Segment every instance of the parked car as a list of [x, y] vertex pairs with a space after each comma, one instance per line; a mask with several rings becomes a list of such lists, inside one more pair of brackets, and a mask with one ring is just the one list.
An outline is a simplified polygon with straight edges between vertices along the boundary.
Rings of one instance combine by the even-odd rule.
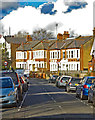
[[68, 76], [62, 75], [58, 81], [57, 85], [58, 83], [58, 87], [64, 87], [66, 90], [66, 83], [67, 85], [69, 78], [70, 80], [71, 76]]
[[19, 75], [23, 75], [25, 70], [23, 69], [16, 69], [15, 72]]
[[11, 77], [12, 78], [15, 85], [16, 88], [17, 86], [18, 95], [19, 101], [22, 101], [23, 97], [22, 96], [22, 85], [21, 84], [17, 73], [13, 71], [14, 72], [2, 72], [2, 77]]
[[49, 79], [49, 83], [55, 83], [58, 76], [59, 75], [52, 75]]
[[18, 101], [17, 100], [17, 90], [15, 86], [11, 77], [0, 77], [0, 92], [1, 90], [0, 95], [0, 106], [12, 105], [15, 104], [16, 105]]
[[28, 85], [29, 83], [29, 79], [27, 75], [26, 74], [22, 75], [25, 77], [25, 81], [26, 81]]
[[29, 70], [25, 70], [24, 73], [24, 75], [27, 75], [28, 79], [30, 75], [30, 71]]
[[58, 81], [59, 81], [61, 76], [58, 76], [56, 80], [56, 87], [58, 87]]
[[95, 77], [91, 76], [86, 76], [88, 77], [84, 77], [80, 84], [79, 85], [78, 87], [77, 85], [76, 92], [76, 97], [80, 97], [80, 99], [87, 99], [88, 97], [88, 91], [92, 84], [93, 86], [95, 79]]
[[81, 78], [73, 77], [71, 78], [70, 78], [68, 83], [66, 85], [66, 90], [67, 92], [72, 91], [76, 91], [76, 86], [78, 86], [80, 81], [81, 81]]
[[25, 92], [28, 90], [28, 85], [26, 80], [25, 82], [25, 79], [23, 77], [19, 76], [19, 79], [22, 85], [22, 91]]
[[88, 103], [93, 103], [93, 106], [95, 106], [95, 80], [94, 82], [90, 87], [88, 91]]

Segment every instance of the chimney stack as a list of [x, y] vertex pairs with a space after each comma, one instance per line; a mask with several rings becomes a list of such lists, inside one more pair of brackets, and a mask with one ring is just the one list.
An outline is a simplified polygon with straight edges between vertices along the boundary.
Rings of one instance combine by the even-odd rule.
[[69, 38], [69, 32], [68, 31], [64, 31], [63, 38], [64, 39]]
[[57, 39], [62, 40], [63, 40], [63, 35], [60, 33], [57, 34]]
[[27, 35], [27, 41], [32, 41], [32, 37], [29, 35]]
[[95, 28], [94, 26], [93, 33], [93, 37], [95, 37]]

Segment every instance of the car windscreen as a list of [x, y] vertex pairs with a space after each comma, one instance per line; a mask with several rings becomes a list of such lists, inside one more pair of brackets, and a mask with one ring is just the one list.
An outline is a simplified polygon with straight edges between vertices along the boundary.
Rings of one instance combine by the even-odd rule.
[[24, 75], [24, 77], [27, 77], [27, 75]]
[[15, 84], [16, 86], [18, 84], [18, 80], [15, 72], [9, 72], [7, 73], [2, 73], [2, 77], [10, 77], [14, 80], [13, 81]]
[[0, 81], [0, 88], [12, 88], [13, 86], [12, 80], [9, 78], [1, 78]]
[[95, 78], [88, 78], [86, 82], [86, 83], [91, 84], [95, 82]]
[[62, 77], [64, 78], [60, 79], [66, 81], [70, 79], [70, 77]]
[[58, 76], [54, 75], [53, 74], [52, 79], [57, 79]]
[[81, 79], [79, 78], [72, 78], [71, 81], [71, 83], [79, 83]]

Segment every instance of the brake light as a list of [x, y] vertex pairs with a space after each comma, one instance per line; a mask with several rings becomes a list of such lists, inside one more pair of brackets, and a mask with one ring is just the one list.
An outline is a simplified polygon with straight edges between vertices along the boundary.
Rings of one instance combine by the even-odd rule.
[[60, 82], [62, 83], [62, 78]]
[[17, 72], [16, 74], [19, 86], [17, 87], [20, 88], [19, 79]]
[[88, 86], [86, 85], [82, 86], [85, 88], [88, 88]]
[[22, 81], [22, 84], [24, 84], [24, 82], [22, 78], [21, 77]]
[[72, 85], [70, 81], [69, 85]]
[[20, 87], [20, 83], [18, 87], [19, 89]]

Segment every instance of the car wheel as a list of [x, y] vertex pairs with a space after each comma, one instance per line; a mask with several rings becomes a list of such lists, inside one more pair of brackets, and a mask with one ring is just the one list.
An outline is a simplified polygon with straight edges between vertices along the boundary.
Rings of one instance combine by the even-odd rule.
[[21, 92], [19, 94], [19, 101], [22, 101], [23, 99]]
[[81, 93], [80, 98], [82, 101], [84, 98], [83, 91], [81, 89]]
[[70, 92], [69, 87], [67, 87], [67, 92]]
[[79, 96], [76, 91], [76, 98], [80, 97]]
[[95, 108], [95, 95], [93, 95], [93, 105]]
[[89, 93], [88, 94], [88, 103], [91, 103], [91, 101]]

